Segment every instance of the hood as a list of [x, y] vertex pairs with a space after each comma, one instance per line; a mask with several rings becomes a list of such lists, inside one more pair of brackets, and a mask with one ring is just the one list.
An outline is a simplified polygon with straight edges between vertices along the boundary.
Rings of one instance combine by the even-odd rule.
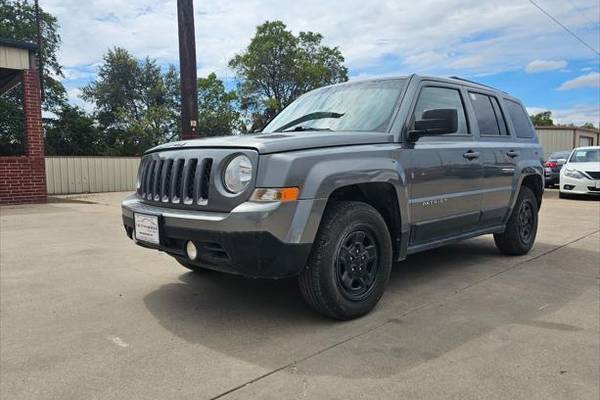
[[304, 132], [293, 132], [230, 136], [203, 138], [167, 143], [150, 149], [146, 153], [183, 148], [226, 148], [255, 149], [261, 154], [265, 154], [323, 147], [329, 147], [364, 144], [389, 143], [393, 141], [393, 134], [379, 132], [313, 131], [306, 131]]
[[596, 172], [600, 172], [600, 162], [579, 162], [575, 163], [568, 163], [564, 165], [567, 169], [572, 169], [587, 172], [585, 171]]

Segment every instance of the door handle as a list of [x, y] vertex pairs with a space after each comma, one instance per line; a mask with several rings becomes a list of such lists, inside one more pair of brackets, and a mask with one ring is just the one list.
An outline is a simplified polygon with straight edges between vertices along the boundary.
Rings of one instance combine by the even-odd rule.
[[507, 152], [506, 155], [512, 158], [518, 157], [521, 154], [517, 151], [511, 150]]
[[469, 150], [469, 151], [463, 154], [463, 157], [467, 159], [471, 160], [479, 158], [480, 154], [479, 152], [474, 152], [476, 151]]

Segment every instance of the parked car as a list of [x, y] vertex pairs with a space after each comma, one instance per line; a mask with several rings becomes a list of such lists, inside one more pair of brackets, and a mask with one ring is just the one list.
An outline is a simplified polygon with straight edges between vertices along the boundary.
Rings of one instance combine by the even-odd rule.
[[593, 147], [582, 147], [574, 149], [560, 173], [560, 188], [559, 196], [563, 198], [573, 195], [587, 195], [600, 196], [600, 146]]
[[493, 234], [498, 250], [507, 255], [523, 255], [534, 246], [543, 191], [543, 153], [527, 113], [519, 100], [501, 91], [458, 78], [450, 79], [414, 76], [345, 83], [321, 88], [302, 95], [272, 120], [259, 135], [198, 139], [160, 145], [145, 153], [139, 169], [137, 192], [122, 202], [122, 213], [126, 234], [141, 246], [166, 252], [192, 271], [215, 270], [257, 278], [297, 277], [301, 293], [308, 304], [323, 315], [342, 320], [363, 316], [380, 301], [389, 278], [392, 264], [418, 252], [485, 234]]
[[554, 186], [559, 184], [560, 171], [562, 167], [567, 160], [571, 153], [571, 151], [560, 151], [552, 153], [544, 164], [545, 180], [546, 187]]

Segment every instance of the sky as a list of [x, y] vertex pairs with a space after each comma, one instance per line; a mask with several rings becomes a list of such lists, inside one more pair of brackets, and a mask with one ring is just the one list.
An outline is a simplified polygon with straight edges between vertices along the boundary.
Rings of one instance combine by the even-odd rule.
[[[282, 20], [293, 32], [314, 31], [323, 34], [325, 46], [338, 46], [345, 58], [351, 80], [416, 73], [441, 76], [459, 76], [496, 87], [520, 98], [531, 113], [551, 109], [555, 122], [582, 124], [588, 121], [600, 126], [600, 0], [533, 0], [541, 7], [585, 42], [586, 46], [543, 13], [528, 0], [421, 0], [417, 1], [395, 0], [218, 0], [195, 0], [196, 41], [199, 77], [214, 72], [229, 85], [233, 86], [234, 76], [227, 66], [228, 59], [246, 48], [258, 25], [267, 20]], [[59, 60], [64, 67], [64, 83], [71, 102], [89, 108], [79, 97], [81, 87], [94, 79], [104, 53], [114, 46], [124, 47], [140, 58], [149, 56], [165, 66], [178, 63], [176, 0], [40, 0], [41, 6], [58, 18], [62, 39]]]

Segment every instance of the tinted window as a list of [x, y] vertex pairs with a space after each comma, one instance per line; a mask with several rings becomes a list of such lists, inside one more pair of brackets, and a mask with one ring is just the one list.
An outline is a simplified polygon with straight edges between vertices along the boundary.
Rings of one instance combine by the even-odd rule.
[[528, 116], [520, 104], [510, 100], [506, 100], [505, 104], [507, 105], [508, 112], [514, 128], [516, 132], [517, 137], [522, 138], [530, 138], [535, 136], [535, 132]]
[[500, 131], [498, 122], [496, 118], [496, 113], [494, 110], [491, 100], [489, 96], [477, 93], [469, 92], [469, 96], [475, 115], [479, 130], [481, 135], [500, 135]]
[[459, 91], [455, 89], [435, 87], [424, 87], [420, 93], [413, 116], [413, 121], [421, 120], [424, 111], [435, 109], [456, 109], [458, 114], [458, 130], [454, 133], [463, 134], [469, 134], [468, 130], [466, 120], [462, 99]]
[[562, 159], [566, 159], [569, 157], [570, 153], [571, 152], [554, 152], [556, 153], [552, 153], [549, 157], [549, 160], [554, 161]]

